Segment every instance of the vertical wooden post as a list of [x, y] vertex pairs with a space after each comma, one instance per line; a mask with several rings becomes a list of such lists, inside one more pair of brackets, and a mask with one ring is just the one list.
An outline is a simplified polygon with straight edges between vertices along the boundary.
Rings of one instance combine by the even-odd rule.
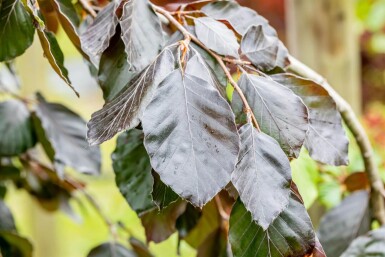
[[359, 44], [358, 36], [354, 28], [354, 1], [350, 0], [286, 0], [287, 39], [289, 48], [291, 54], [327, 78], [330, 83], [334, 86], [337, 92], [351, 104], [355, 112], [359, 114], [361, 110], [360, 67]]

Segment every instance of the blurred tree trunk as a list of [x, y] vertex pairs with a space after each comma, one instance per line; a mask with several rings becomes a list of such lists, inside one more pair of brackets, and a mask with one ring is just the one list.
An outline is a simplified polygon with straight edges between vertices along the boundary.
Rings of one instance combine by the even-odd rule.
[[[286, 0], [287, 42], [291, 54], [324, 76], [337, 91], [350, 103], [357, 114], [360, 114], [361, 110], [360, 61], [358, 36], [354, 28], [354, 9], [355, 1], [349, 0]], [[321, 205], [316, 203], [310, 208], [309, 213], [315, 226], [319, 225], [319, 221], [325, 210]]]
[[355, 15], [354, 11], [355, 1], [349, 0], [286, 0], [287, 40], [291, 54], [327, 78], [330, 83], [352, 106], [354, 110], [359, 114], [361, 110], [360, 70], [359, 47], [358, 35], [354, 29], [354, 23]]

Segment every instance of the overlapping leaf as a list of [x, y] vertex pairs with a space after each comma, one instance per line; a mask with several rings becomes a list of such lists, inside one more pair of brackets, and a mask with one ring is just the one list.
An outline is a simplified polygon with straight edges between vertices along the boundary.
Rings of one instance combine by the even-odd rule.
[[239, 4], [234, 1], [215, 1], [208, 4], [201, 9], [206, 15], [218, 20], [227, 20], [232, 26], [240, 35], [244, 35], [249, 27], [252, 25], [262, 25], [268, 35], [275, 36], [277, 35], [276, 31], [268, 24], [268, 21], [253, 10], [249, 8], [240, 6]]
[[320, 241], [323, 246], [327, 256], [340, 256], [355, 238], [366, 233], [370, 230], [371, 222], [369, 211], [369, 194], [366, 190], [356, 192], [345, 198], [341, 204], [330, 211], [322, 219], [319, 228], [319, 233], [318, 233]]
[[[308, 128], [308, 114], [307, 107], [303, 104], [302, 100], [289, 89], [275, 82], [271, 79], [250, 74], [243, 74], [239, 82], [240, 87], [244, 93], [250, 105], [262, 131], [277, 140], [281, 147], [289, 157], [298, 157], [301, 148], [304, 142]], [[233, 101], [240, 102], [239, 94], [234, 94]]]
[[337, 109], [334, 101], [327, 91], [321, 86], [310, 80], [308, 80], [289, 74], [279, 74], [271, 76], [274, 80], [290, 89], [295, 93], [302, 98], [309, 110], [309, 127], [304, 144], [312, 158], [323, 163], [334, 165], [348, 165], [348, 145], [349, 143], [342, 125], [341, 117]]
[[136, 74], [135, 72], [129, 71], [130, 64], [127, 61], [127, 56], [124, 49], [124, 43], [120, 38], [120, 34], [115, 36], [119, 38], [114, 41], [115, 37], [111, 40], [112, 42], [109, 46], [104, 52], [101, 57], [98, 73], [99, 84], [102, 89], [104, 98], [106, 102], [111, 102]]
[[144, 110], [152, 98], [153, 92], [159, 84], [169, 73], [175, 69], [175, 61], [173, 51], [178, 46], [174, 45], [165, 48], [152, 64], [131, 80], [113, 101], [109, 102], [100, 110], [93, 114], [88, 126], [88, 139], [91, 145], [99, 144], [111, 138], [119, 132], [135, 127], [139, 124], [141, 118]]
[[133, 70], [140, 71], [152, 62], [159, 52], [163, 43], [163, 38], [162, 31], [158, 17], [151, 9], [147, 0], [129, 0], [124, 3], [122, 15], [119, 22], [122, 30], [122, 38], [125, 44], [125, 48], [127, 55], [128, 62], [131, 64]]
[[225, 230], [219, 228], [211, 234], [209, 236], [200, 246], [197, 250], [197, 257], [232, 257], [230, 249], [228, 245], [227, 234]]
[[286, 210], [282, 212], [274, 222], [265, 230], [254, 222], [250, 214], [246, 209], [240, 200], [234, 205], [230, 219], [230, 225], [229, 238], [234, 257], [264, 256], [269, 257], [286, 257], [303, 256], [308, 253], [312, 252], [315, 245], [315, 236], [310, 219], [300, 199], [292, 192], [289, 205]]
[[21, 0], [2, 0], [0, 6], [0, 61], [8, 61], [24, 53], [27, 48], [32, 44], [34, 36], [34, 28], [32, 19], [30, 15], [24, 7]]
[[117, 24], [118, 24], [118, 19], [115, 13], [117, 3], [116, 1], [112, 1], [105, 7], [100, 11], [94, 21], [80, 37], [81, 42], [81, 46], [83, 50], [90, 58], [95, 67], [99, 67], [99, 63], [102, 53], [106, 50], [109, 45], [110, 39], [114, 36]]
[[383, 257], [385, 254], [385, 228], [381, 228], [370, 232], [366, 235], [359, 237], [353, 241], [349, 247], [340, 257], [363, 257], [370, 256]]
[[288, 52], [286, 48], [276, 36], [268, 35], [262, 25], [254, 26], [249, 27], [242, 39], [241, 46], [241, 50], [243, 54], [247, 56], [250, 61], [258, 68], [262, 70], [269, 71], [274, 69], [275, 67], [284, 68], [289, 64], [288, 56]]
[[8, 100], [8, 101], [0, 103], [0, 135], [1, 133], [0, 142], [0, 156], [12, 156], [20, 154], [24, 152], [35, 145], [36, 141], [35, 130], [34, 132], [31, 116], [26, 104], [18, 100]]
[[55, 166], [60, 175], [62, 174], [64, 166], [69, 166], [80, 172], [94, 174], [98, 174], [100, 171], [101, 159], [99, 147], [89, 147], [86, 138], [86, 125], [83, 119], [63, 105], [46, 102], [44, 99], [41, 99], [37, 106], [34, 119], [35, 125], [39, 140], [42, 144], [49, 158], [55, 162]]
[[32, 253], [33, 249], [32, 245], [26, 238], [22, 237], [15, 232], [9, 231], [0, 231], [0, 245], [1, 253], [3, 257], [32, 257]]
[[96, 247], [91, 250], [87, 256], [88, 257], [136, 257], [136, 254], [122, 245], [117, 243], [111, 243], [113, 242], [109, 243], [105, 243]]
[[223, 23], [219, 22], [212, 18], [206, 17], [194, 19], [195, 25], [195, 29], [198, 39], [205, 45], [212, 50], [216, 52], [221, 55], [227, 55], [235, 57], [239, 57], [238, 51], [239, 49], [239, 45], [236, 37], [232, 31], [226, 27]]
[[0, 202], [0, 218], [1, 216], [0, 225], [0, 231], [16, 231], [15, 223], [12, 214], [9, 209], [6, 205], [1, 199]]
[[152, 168], [151, 167], [149, 158], [143, 144], [143, 133], [139, 130], [134, 129], [120, 135], [117, 141], [117, 145], [112, 157], [116, 183], [121, 193], [129, 204], [131, 208], [139, 214], [155, 208], [151, 195], [154, 182], [151, 173]]
[[152, 199], [154, 203], [158, 208], [160, 210], [161, 210], [169, 205], [174, 202], [178, 200], [179, 196], [168, 186], [164, 184], [161, 180], [159, 176], [159, 174], [154, 171], [152, 173], [154, 181], [153, 187], [151, 195], [152, 195]]
[[179, 195], [200, 208], [219, 192], [230, 180], [230, 176], [235, 166], [239, 148], [239, 140], [234, 121], [234, 117], [230, 108], [226, 101], [219, 93], [211, 81], [211, 76], [196, 53], [188, 62], [184, 73], [179, 69], [172, 72], [158, 87], [153, 99], [145, 111], [142, 121], [145, 138], [145, 146], [150, 156], [152, 166], [159, 174], [163, 182], [168, 185]]
[[51, 66], [54, 70], [75, 93], [79, 96], [79, 93], [74, 89], [68, 76], [68, 71], [64, 65], [64, 56], [57, 41], [55, 35], [51, 32], [43, 29], [37, 31], [42, 47], [45, 56], [48, 60]]
[[263, 133], [258, 132], [249, 122], [239, 130], [241, 141], [241, 147], [239, 161], [232, 175], [232, 182], [239, 193], [241, 199], [245, 206], [251, 213], [255, 222], [265, 230], [266, 230], [279, 214], [286, 208], [289, 203], [291, 179], [291, 170], [289, 161], [277, 142], [272, 138]]

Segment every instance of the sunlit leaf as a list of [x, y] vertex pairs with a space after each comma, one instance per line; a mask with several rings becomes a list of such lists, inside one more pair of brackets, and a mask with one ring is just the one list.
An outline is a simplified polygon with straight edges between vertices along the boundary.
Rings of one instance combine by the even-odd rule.
[[369, 212], [369, 194], [367, 191], [363, 190], [354, 193], [344, 199], [340, 204], [325, 215], [321, 220], [318, 233], [320, 241], [325, 251], [328, 256], [340, 256], [355, 238], [366, 233], [370, 230], [371, 220]]
[[32, 44], [34, 36], [34, 28], [33, 21], [30, 15], [24, 7], [21, 0], [2, 0], [0, 6], [0, 61], [8, 61], [24, 53], [27, 48]]
[[304, 79], [291, 74], [279, 74], [271, 76], [274, 80], [290, 89], [295, 93], [302, 98], [309, 110], [309, 128], [304, 145], [308, 150], [311, 157], [320, 162], [332, 165], [348, 165], [348, 146], [349, 142], [343, 128], [340, 114], [336, 108], [336, 105], [334, 101], [327, 91], [321, 86], [310, 80]]
[[[234, 117], [230, 108], [226, 101], [219, 93], [210, 81], [210, 76], [196, 54], [188, 62], [184, 73], [179, 69], [171, 73], [159, 86], [151, 102], [145, 111], [142, 122], [145, 138], [145, 146], [150, 156], [152, 166], [159, 174], [163, 182], [171, 187], [177, 194], [191, 202], [196, 206], [201, 207], [214, 197], [230, 180], [230, 176], [235, 166], [239, 148], [238, 144], [239, 140], [234, 121]], [[200, 74], [198, 78], [195, 74]]]
[[110, 39], [114, 36], [117, 24], [118, 24], [118, 19], [115, 12], [117, 5], [117, 1], [112, 1], [105, 7], [99, 12], [97, 16], [93, 22], [80, 37], [81, 42], [81, 46], [83, 50], [90, 58], [93, 64], [98, 68], [101, 55], [106, 50], [109, 45]]
[[153, 60], [158, 54], [161, 49], [163, 41], [162, 28], [161, 28], [159, 19], [150, 6], [147, 0], [129, 0], [124, 3], [122, 15], [119, 22], [122, 30], [122, 38], [124, 42], [128, 61], [131, 65], [133, 70], [140, 71], [152, 62]]
[[138, 126], [143, 114], [144, 110], [152, 98], [154, 91], [162, 80], [172, 71], [175, 69], [175, 61], [173, 52], [177, 47], [174, 45], [165, 48], [155, 61], [128, 83], [115, 99], [109, 102], [100, 110], [93, 114], [91, 119], [88, 124], [88, 140], [91, 145], [99, 144], [111, 138], [119, 132]]
[[35, 126], [39, 140], [42, 144], [49, 158], [55, 163], [55, 167], [59, 174], [63, 174], [64, 166], [69, 166], [80, 172], [92, 174], [100, 174], [101, 157], [99, 147], [89, 147], [86, 138], [86, 124], [84, 120], [75, 113], [64, 106], [60, 104], [46, 102], [45, 100], [40, 97], [39, 103], [36, 108], [34, 119]]
[[0, 142], [0, 156], [12, 156], [20, 154], [24, 152], [28, 149], [34, 146], [36, 142], [36, 138], [34, 130], [30, 113], [25, 103], [18, 100], [9, 100], [4, 102], [0, 102], [0, 135], [1, 133]]
[[149, 158], [143, 144], [143, 132], [139, 130], [133, 129], [120, 135], [117, 140], [117, 145], [112, 157], [116, 183], [121, 193], [129, 204], [131, 208], [139, 214], [155, 208], [155, 205], [152, 200], [151, 195], [154, 182], [151, 173], [152, 168], [151, 167]]
[[242, 54], [246, 55], [251, 62], [258, 68], [262, 70], [268, 71], [272, 70], [277, 67], [284, 69], [289, 63], [288, 56], [288, 52], [286, 48], [276, 36], [272, 36], [267, 34], [264, 29], [262, 25], [255, 26], [254, 25], [250, 27], [242, 38], [241, 47]]
[[258, 132], [249, 122], [239, 130], [241, 141], [241, 147], [238, 164], [232, 175], [232, 182], [239, 193], [241, 199], [246, 209], [250, 211], [255, 222], [265, 230], [266, 230], [275, 219], [287, 206], [289, 202], [291, 179], [291, 170], [289, 161], [277, 142], [272, 138], [263, 133]]
[[[286, 154], [290, 157], [298, 157], [300, 151], [305, 139], [308, 128], [308, 114], [307, 107], [303, 104], [302, 100], [289, 89], [275, 82], [271, 79], [251, 74], [244, 73], [238, 83], [244, 93], [257, 120], [262, 131], [277, 140]], [[240, 102], [239, 94], [235, 93], [233, 99], [234, 102]]]
[[265, 231], [253, 221], [251, 215], [246, 209], [239, 199], [233, 208], [230, 219], [230, 225], [229, 238], [234, 257], [250, 257], [255, 256], [278, 257], [286, 257], [303, 256], [308, 253], [312, 252], [315, 245], [315, 236], [310, 219], [300, 199], [292, 192], [289, 205], [269, 227], [266, 231]]
[[236, 37], [232, 31], [226, 27], [223, 23], [219, 22], [212, 18], [206, 17], [194, 19], [195, 25], [195, 29], [198, 39], [205, 45], [212, 50], [216, 52], [221, 55], [227, 55], [235, 57], [239, 57], [238, 51], [239, 45]]
[[55, 34], [47, 30], [43, 29], [44, 30], [37, 30], [38, 34], [42, 47], [45, 56], [48, 60], [51, 66], [54, 70], [75, 93], [79, 97], [79, 93], [74, 89], [68, 76], [68, 71], [64, 65], [64, 56], [62, 51], [56, 39]]

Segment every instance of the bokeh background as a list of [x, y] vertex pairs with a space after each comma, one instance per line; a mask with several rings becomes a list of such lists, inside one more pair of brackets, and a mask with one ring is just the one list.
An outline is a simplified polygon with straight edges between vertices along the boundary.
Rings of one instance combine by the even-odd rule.
[[[279, 33], [280, 37], [288, 46], [292, 54], [325, 76], [352, 105], [355, 111], [360, 115], [375, 148], [378, 165], [385, 182], [385, 0], [240, 0], [239, 2], [254, 9], [267, 18]], [[14, 215], [20, 234], [29, 238], [35, 247], [34, 257], [85, 257], [91, 248], [110, 239], [109, 231], [101, 218], [89, 204], [80, 197], [80, 201], [70, 200], [71, 212], [64, 206], [61, 211], [49, 212], [43, 209], [24, 191], [11, 188], [6, 200]], [[17, 58], [15, 68], [19, 77], [23, 95], [29, 96], [40, 90], [49, 101], [57, 101], [76, 111], [88, 120], [93, 112], [99, 109], [103, 104], [102, 94], [95, 79], [91, 77], [88, 67], [59, 27], [57, 38], [66, 58], [65, 63], [73, 83], [82, 96], [79, 100], [52, 70], [44, 56], [37, 39], [22, 57]], [[355, 144], [351, 139], [350, 150], [350, 166], [338, 168], [320, 165], [310, 159], [304, 151], [299, 160], [292, 162], [294, 177], [315, 225], [326, 211], [339, 203], [344, 194], [367, 186], [362, 160]], [[102, 175], [98, 177], [83, 176], [69, 171], [87, 184], [87, 190], [99, 203], [103, 213], [112, 220], [124, 223], [132, 235], [144, 241], [144, 231], [137, 216], [128, 206], [115, 185], [110, 156], [115, 146], [115, 140], [102, 144], [103, 162]], [[157, 257], [176, 257], [177, 235], [175, 234], [162, 244], [150, 244], [150, 248]], [[182, 242], [180, 256], [194, 256], [194, 250]], [[16, 82], [6, 75], [5, 69], [0, 69], [0, 75], [9, 85]]]

